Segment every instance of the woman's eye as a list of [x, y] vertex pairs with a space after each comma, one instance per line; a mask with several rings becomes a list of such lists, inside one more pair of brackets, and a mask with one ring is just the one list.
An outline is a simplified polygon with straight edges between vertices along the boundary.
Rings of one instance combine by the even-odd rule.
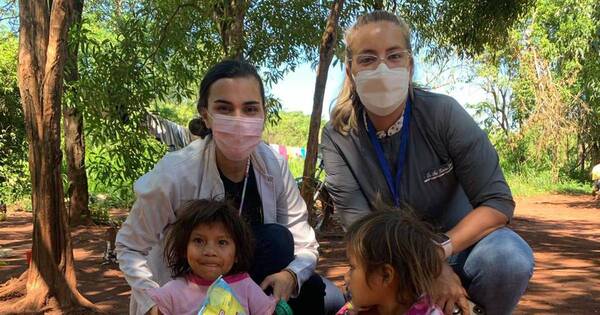
[[360, 64], [369, 64], [373, 62], [375, 62], [376, 58], [373, 56], [360, 56], [357, 58], [357, 62]]
[[388, 56], [388, 60], [397, 61], [402, 60], [404, 55], [401, 53], [393, 53]]
[[222, 113], [227, 113], [229, 110], [229, 106], [225, 105], [218, 105], [215, 109], [217, 112]]
[[257, 113], [259, 111], [257, 106], [248, 106], [250, 107], [246, 107], [245, 110], [248, 113]]

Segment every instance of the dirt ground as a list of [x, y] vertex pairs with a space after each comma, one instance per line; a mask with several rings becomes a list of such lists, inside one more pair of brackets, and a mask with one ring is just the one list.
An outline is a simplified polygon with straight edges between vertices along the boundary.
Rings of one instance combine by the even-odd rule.
[[[600, 202], [596, 202], [587, 196], [550, 195], [537, 197], [518, 199], [515, 217], [511, 225], [534, 249], [536, 262], [535, 271], [529, 287], [518, 307], [516, 313], [521, 314], [600, 314]], [[79, 290], [92, 301], [111, 314], [124, 314], [128, 313], [129, 288], [116, 265], [101, 265], [103, 252], [105, 245], [103, 237], [107, 227], [101, 226], [75, 228], [72, 232]], [[31, 214], [24, 212], [10, 212], [7, 221], [0, 222], [0, 283], [17, 276], [26, 269], [26, 251], [31, 245]], [[341, 286], [343, 275], [347, 269], [341, 234], [331, 233], [320, 238], [322, 254], [318, 270]]]

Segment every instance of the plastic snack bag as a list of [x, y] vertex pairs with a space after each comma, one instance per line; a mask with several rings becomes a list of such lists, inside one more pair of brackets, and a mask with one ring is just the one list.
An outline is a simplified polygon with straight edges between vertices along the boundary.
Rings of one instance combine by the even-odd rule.
[[199, 311], [198, 315], [246, 315], [245, 311], [238, 299], [231, 288], [221, 276], [212, 283], [207, 292], [207, 295]]

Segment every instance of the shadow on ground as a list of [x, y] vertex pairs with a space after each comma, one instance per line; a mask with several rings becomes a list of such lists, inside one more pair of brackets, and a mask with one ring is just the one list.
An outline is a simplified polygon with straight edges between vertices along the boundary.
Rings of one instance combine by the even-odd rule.
[[[533, 200], [527, 199], [518, 201], [517, 215], [510, 225], [534, 248], [536, 263], [535, 271], [529, 287], [515, 313], [520, 314], [589, 314], [600, 313], [600, 208], [600, 204], [585, 197], [569, 196], [546, 196]], [[101, 265], [105, 245], [104, 240], [105, 226], [89, 226], [72, 229], [72, 235], [79, 290], [86, 296], [112, 314], [127, 314], [130, 289], [116, 265]], [[25, 254], [31, 243], [31, 213], [18, 212], [9, 215], [8, 220], [0, 223], [0, 247], [11, 251], [10, 257], [0, 257], [0, 283], [21, 274], [26, 268]], [[341, 287], [343, 284], [343, 276], [348, 268], [342, 234], [338, 228], [334, 232], [319, 235], [321, 256], [318, 270]]]

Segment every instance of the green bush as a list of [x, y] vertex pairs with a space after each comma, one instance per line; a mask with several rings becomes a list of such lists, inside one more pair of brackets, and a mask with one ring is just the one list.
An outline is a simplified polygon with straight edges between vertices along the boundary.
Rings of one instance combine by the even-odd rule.
[[9, 32], [0, 32], [0, 82], [3, 82], [0, 86], [0, 202], [12, 203], [22, 198], [30, 192], [29, 174], [27, 156], [28, 152], [23, 115], [21, 105], [16, 73], [17, 61], [18, 40], [16, 36]]

